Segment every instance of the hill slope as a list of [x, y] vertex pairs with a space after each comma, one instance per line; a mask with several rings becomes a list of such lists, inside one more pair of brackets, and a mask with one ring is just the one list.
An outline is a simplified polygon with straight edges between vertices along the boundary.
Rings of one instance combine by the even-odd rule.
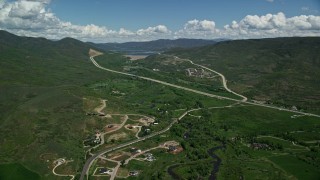
[[297, 38], [283, 38], [252, 40], [243, 40], [222, 42], [215, 45], [191, 49], [193, 50], [174, 50], [167, 53], [177, 55], [177, 56], [191, 59], [195, 62], [212, 68], [226, 75], [230, 87], [238, 92], [243, 94], [253, 99], [261, 101], [265, 101], [288, 107], [296, 106], [300, 109], [312, 112], [320, 112], [320, 56], [320, 37], [315, 37]]
[[[85, 86], [89, 83], [98, 81], [105, 78], [105, 73], [100, 71], [92, 65], [88, 57], [89, 45], [74, 39], [66, 38], [59, 41], [52, 41], [42, 38], [19, 37], [4, 31], [0, 31], [0, 137], [0, 163], [13, 163], [7, 165], [1, 166], [1, 170], [7, 167], [13, 167], [17, 169], [22, 169], [20, 163], [28, 168], [20, 172], [25, 176], [32, 173], [28, 173], [28, 169], [32, 170], [39, 174], [47, 179], [53, 175], [47, 166], [51, 166], [52, 162], [48, 163], [41, 158], [43, 154], [48, 154], [53, 158], [58, 158], [63, 156], [67, 156], [75, 159], [75, 169], [81, 168], [82, 162], [80, 160], [83, 156], [83, 152], [81, 138], [86, 127], [86, 120], [84, 114], [82, 94], [86, 94], [86, 90]], [[6, 177], [11, 174], [2, 174], [8, 171], [3, 170], [0, 177]]]
[[148, 54], [165, 51], [174, 48], [191, 48], [214, 44], [223, 40], [214, 40], [192, 39], [179, 39], [173, 40], [165, 39], [161, 39], [159, 40], [144, 42], [137, 42], [115, 43], [103, 43], [99, 44], [89, 43], [89, 44], [102, 49], [107, 50], [123, 52], [130, 54]]

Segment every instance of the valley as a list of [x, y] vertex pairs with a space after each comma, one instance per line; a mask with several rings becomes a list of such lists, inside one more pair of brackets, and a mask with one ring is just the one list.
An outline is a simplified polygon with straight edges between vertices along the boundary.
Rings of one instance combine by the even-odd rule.
[[[137, 60], [132, 60], [120, 53], [105, 51], [73, 39], [65, 39], [60, 42], [30, 38], [23, 48], [17, 45], [24, 38], [1, 32], [1, 39], [15, 39], [16, 43], [7, 42], [0, 52], [0, 57], [6, 57], [0, 63], [1, 119], [0, 164], [0, 178], [16, 177], [31, 177], [35, 179], [153, 179], [264, 179], [318, 179], [320, 163], [319, 135], [320, 131], [320, 120], [317, 107], [312, 104], [298, 103], [298, 99], [303, 97], [293, 96], [295, 104], [287, 103], [279, 105], [273, 98], [278, 96], [277, 90], [267, 104], [251, 93], [256, 86], [246, 89], [251, 84], [240, 78], [245, 68], [240, 70], [235, 68], [231, 58], [223, 65], [217, 59], [221, 49], [214, 49], [230, 45], [231, 50], [239, 43], [252, 43], [245, 40], [238, 42], [223, 42], [213, 45], [185, 50], [175, 50], [153, 55]], [[35, 46], [39, 46], [39, 51], [24, 50]], [[306, 44], [315, 43], [316, 39], [305, 40]], [[318, 84], [314, 83], [309, 91], [317, 89]], [[247, 71], [250, 75], [256, 73], [248, 67]], [[259, 93], [267, 90], [258, 85]], [[304, 108], [293, 109], [292, 104]], [[317, 80], [304, 81], [307, 85]], [[270, 39], [260, 40], [269, 43]], [[257, 77], [264, 77], [258, 72]], [[277, 39], [273, 41], [287, 42]], [[6, 168], [13, 169], [10, 173]], [[282, 99], [289, 98], [289, 94]], [[63, 50], [68, 46], [68, 51]], [[13, 52], [9, 57], [8, 52]], [[217, 57], [211, 54], [216, 53]]]

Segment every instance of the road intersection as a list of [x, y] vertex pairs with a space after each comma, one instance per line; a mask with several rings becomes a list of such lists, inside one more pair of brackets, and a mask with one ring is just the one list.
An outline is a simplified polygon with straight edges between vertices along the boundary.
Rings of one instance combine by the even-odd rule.
[[[220, 73], [201, 65], [193, 63], [191, 60], [187, 60], [191, 63], [195, 65], [217, 74], [222, 78], [224, 88], [229, 92], [238, 96], [242, 98], [242, 100], [216, 95], [185, 87], [154, 79], [146, 77], [118, 71], [102, 67], [94, 59], [95, 55], [90, 55], [90, 59], [95, 66], [100, 69], [110, 72], [118, 74], [137, 78], [161, 84], [179, 89], [214, 98], [227, 100], [236, 102], [237, 103], [241, 103], [268, 108], [280, 110], [310, 116], [316, 117], [320, 117], [319, 115], [308, 113], [287, 109], [281, 108], [274, 106], [263, 104], [256, 103], [247, 101], [247, 97], [239, 94], [231, 90], [227, 86], [227, 81], [224, 75]], [[88, 179], [88, 173], [91, 166], [93, 162], [104, 154], [126, 147], [131, 145], [151, 138], [158, 135], [162, 134], [166, 132], [177, 122], [187, 115], [189, 113], [200, 109], [202, 108], [192, 109], [184, 112], [178, 119], [174, 119], [167, 128], [149, 135], [143, 137], [139, 139], [133, 140], [119, 145], [115, 147], [108, 148], [98, 152], [88, 159], [87, 160], [83, 168], [81, 175], [80, 180], [84, 180], [86, 175]]]

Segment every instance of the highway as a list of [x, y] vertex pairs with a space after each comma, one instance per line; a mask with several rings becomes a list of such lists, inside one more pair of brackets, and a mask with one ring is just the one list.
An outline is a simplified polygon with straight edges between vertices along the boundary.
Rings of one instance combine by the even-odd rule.
[[[284, 111], [291, 112], [308, 116], [319, 117], [320, 117], [320, 115], [309, 113], [302, 112], [278, 107], [265, 104], [261, 104], [252, 102], [245, 101], [248, 100], [243, 95], [243, 99], [241, 100], [231, 98], [222, 96], [216, 95], [185, 87], [173, 84], [158, 80], [150, 78], [122, 72], [113, 70], [111, 69], [105, 68], [101, 66], [94, 60], [93, 56], [91, 56], [90, 59], [95, 66], [101, 69], [111, 72], [123, 75], [129, 76], [154, 82], [161, 84], [179, 89], [180, 89], [198, 94], [214, 98], [228, 100], [241, 103], [253, 105], [263, 107], [280, 110]], [[204, 68], [209, 69], [204, 66], [203, 66], [199, 65]], [[222, 82], [226, 83], [226, 79], [224, 78], [225, 80]], [[220, 73], [218, 74], [221, 74], [223, 78], [224, 76]], [[242, 95], [238, 94], [238, 95], [242, 97]]]
[[[90, 56], [90, 59], [92, 62], [96, 67], [110, 72], [128, 76], [146, 80], [149, 81], [154, 82], [168, 86], [180, 89], [198, 94], [214, 98], [228, 100], [241, 103], [257, 106], [275, 109], [310, 116], [316, 117], [320, 117], [320, 115], [319, 115], [297, 111], [286, 109], [281, 108], [264, 104], [260, 104], [246, 101], [247, 99], [243, 96], [238, 94], [236, 94], [244, 98], [241, 100], [235, 99], [227, 97], [220, 96], [192, 89], [169, 83], [162, 81], [150, 78], [122, 72], [102, 67], [94, 60], [94, 56]], [[93, 162], [100, 156], [106, 153], [108, 153], [136, 143], [140, 142], [144, 140], [149, 139], [155, 136], [166, 132], [171, 128], [173, 124], [180, 120], [186, 115], [190, 112], [194, 111], [199, 109], [193, 109], [188, 111], [187, 111], [176, 120], [175, 120], [166, 128], [160, 131], [144, 137], [121, 144], [115, 147], [109, 148], [101, 151], [97, 153], [88, 159], [87, 160], [83, 168], [81, 175], [80, 180], [84, 180], [84, 177], [87, 175], [90, 168]], [[223, 79], [224, 88], [226, 84], [226, 79], [224, 78]], [[208, 70], [210, 69], [205, 67], [206, 66], [198, 65]], [[216, 73], [221, 74], [220, 76], [225, 77], [220, 73], [213, 71]]]

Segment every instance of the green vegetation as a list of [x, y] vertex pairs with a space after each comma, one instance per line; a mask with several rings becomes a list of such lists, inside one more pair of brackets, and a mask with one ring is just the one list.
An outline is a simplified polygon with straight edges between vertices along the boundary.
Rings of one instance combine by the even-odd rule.
[[319, 179], [320, 177], [319, 169], [318, 169], [313, 166], [295, 158], [295, 157], [288, 155], [284, 155], [286, 156], [282, 156], [276, 157], [278, 156], [270, 157], [270, 161], [271, 160], [276, 163], [282, 168], [286, 170], [287, 172], [292, 174], [293, 175], [298, 179]]
[[[214, 176], [223, 179], [319, 179], [320, 159], [319, 137], [320, 129], [319, 118], [306, 116], [293, 117], [293, 113], [211, 98], [128, 76], [119, 75], [98, 69], [88, 59], [89, 45], [69, 38], [54, 42], [42, 39], [16, 37], [0, 30], [1, 43], [0, 48], [0, 122], [0, 179], [41, 179], [56, 179], [52, 172], [56, 159], [64, 157], [73, 161], [63, 165], [59, 170], [69, 174], [80, 175], [89, 148], [84, 148], [83, 141], [88, 137], [93, 137], [97, 130], [103, 131], [107, 124], [120, 124], [125, 114], [139, 114], [154, 118], [160, 124], [141, 128], [140, 137], [165, 129], [174, 119], [179, 117], [188, 110], [194, 109], [165, 133], [124, 148], [118, 151], [130, 152], [131, 146], [143, 150], [156, 147], [167, 141], [177, 141], [184, 150], [173, 154], [164, 149], [155, 149], [150, 151], [157, 160], [151, 162], [132, 160], [126, 165], [122, 165], [119, 174], [125, 176], [131, 171], [139, 170], [139, 175], [127, 179], [171, 179], [168, 169], [173, 166], [172, 171], [185, 179], [208, 179], [212, 171], [216, 170]], [[318, 76], [318, 54], [314, 52], [319, 46], [313, 46], [317, 38], [233, 41], [221, 43], [215, 46], [195, 49], [192, 53], [180, 50], [169, 52], [190, 58], [197, 62], [222, 72], [236, 90], [256, 99], [265, 93], [268, 101], [285, 106], [296, 105], [308, 111], [317, 111], [317, 90], [319, 82], [313, 78]], [[140, 75], [223, 96], [236, 97], [220, 89], [220, 79], [214, 77], [210, 79], [185, 76], [185, 68], [194, 68], [189, 63], [172, 61], [172, 57], [167, 55], [153, 56], [141, 61], [132, 62], [120, 54], [104, 52], [104, 55], [95, 58], [100, 65], [108, 68]], [[117, 131], [105, 135], [105, 143], [92, 151], [92, 153], [136, 139], [134, 132], [123, 127]], [[311, 87], [307, 90], [295, 89], [290, 94], [280, 86], [277, 92], [264, 87], [274, 83], [292, 82]], [[95, 162], [90, 172], [96, 167], [114, 167], [117, 163], [100, 159]], [[106, 108], [101, 111], [112, 116], [105, 117], [89, 114], [96, 113], [96, 108], [101, 106], [101, 100], [106, 100]], [[129, 115], [126, 124], [139, 123], [140, 115]], [[276, 65], [269, 70], [261, 67], [266, 67], [270, 56], [274, 57], [270, 62]], [[126, 153], [114, 159], [122, 161], [130, 156]], [[308, 77], [304, 82], [297, 76], [304, 73]], [[250, 65], [252, 57], [262, 64]], [[302, 93], [306, 93], [315, 98], [307, 104], [309, 98]], [[242, 48], [241, 54], [228, 51]], [[272, 78], [271, 72], [280, 76], [279, 80]], [[295, 71], [302, 63], [306, 69]], [[284, 50], [290, 55], [279, 58]], [[305, 62], [298, 62], [303, 56], [307, 57]], [[243, 59], [234, 65], [236, 57]], [[100, 179], [95, 177], [90, 174], [90, 179]], [[281, 104], [276, 98], [285, 102]], [[123, 138], [116, 139], [117, 134]], [[290, 69], [292, 76], [287, 75]], [[147, 127], [151, 131], [146, 134]], [[302, 45], [296, 48], [298, 42]]]
[[306, 37], [300, 38], [283, 38], [252, 40], [242, 40], [221, 42], [215, 45], [185, 50], [172, 50], [168, 54], [176, 55], [182, 58], [188, 58], [192, 60], [196, 63], [210, 67], [225, 75], [228, 80], [230, 88], [248, 97], [256, 100], [263, 101], [290, 108], [295, 106], [308, 112], [320, 112], [320, 105], [318, 100], [320, 96], [319, 92], [320, 86], [320, 82], [318, 77], [320, 77], [320, 48], [318, 45], [320, 41], [320, 37]]
[[[18, 37], [0, 30], [1, 48], [0, 55], [1, 59], [0, 66], [0, 130], [1, 134], [0, 147], [0, 163], [9, 163], [18, 162], [23, 164], [29, 169], [38, 173], [43, 177], [52, 178], [52, 162], [56, 159], [62, 157], [73, 158], [74, 162], [70, 164], [74, 172], [82, 168], [84, 152], [81, 138], [85, 136], [87, 118], [85, 114], [86, 109], [83, 109], [83, 100], [82, 98], [90, 94], [87, 90], [87, 84], [104, 79], [105, 74], [94, 67], [88, 58], [88, 54], [89, 46], [79, 41], [69, 38], [55, 42], [40, 38], [30, 38]], [[47, 153], [54, 154], [50, 158], [42, 159], [42, 155]]]
[[20, 164], [1, 164], [0, 167], [0, 179], [3, 180], [21, 179], [29, 179], [36, 180], [40, 179], [40, 176], [38, 174], [27, 169], [23, 166]]

